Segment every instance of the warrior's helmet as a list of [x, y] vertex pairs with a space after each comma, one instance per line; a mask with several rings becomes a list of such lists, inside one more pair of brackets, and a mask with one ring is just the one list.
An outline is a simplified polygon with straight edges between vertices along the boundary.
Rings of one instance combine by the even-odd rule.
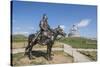
[[48, 18], [46, 14], [43, 14], [43, 19], [47, 20]]

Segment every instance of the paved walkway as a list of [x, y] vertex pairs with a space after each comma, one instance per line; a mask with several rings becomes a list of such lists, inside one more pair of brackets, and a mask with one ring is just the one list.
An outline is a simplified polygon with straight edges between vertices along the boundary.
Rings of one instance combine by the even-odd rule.
[[[68, 45], [69, 44], [64, 44], [64, 52], [65, 52], [74, 57], [74, 62], [87, 62], [91, 61], [90, 58], [82, 54], [75, 49]], [[84, 48], [83, 51], [85, 50]], [[80, 50], [81, 50], [81, 49], [80, 48]], [[91, 50], [90, 49], [90, 51], [91, 51]]]

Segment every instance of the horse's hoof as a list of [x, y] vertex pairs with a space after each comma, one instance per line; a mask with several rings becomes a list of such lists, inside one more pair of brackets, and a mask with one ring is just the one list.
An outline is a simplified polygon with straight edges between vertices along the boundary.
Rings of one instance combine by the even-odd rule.
[[34, 57], [29, 57], [29, 60], [32, 60], [33, 58]]
[[33, 57], [29, 55], [28, 56], [29, 60], [33, 59]]

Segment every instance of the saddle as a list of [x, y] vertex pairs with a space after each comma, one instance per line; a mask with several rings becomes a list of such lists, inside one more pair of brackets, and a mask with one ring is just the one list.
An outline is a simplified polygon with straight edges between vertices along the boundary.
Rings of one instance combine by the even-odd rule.
[[51, 40], [52, 36], [52, 32], [48, 31], [42, 31], [38, 38], [39, 43], [43, 45], [46, 44], [48, 43], [46, 42], [49, 42]]

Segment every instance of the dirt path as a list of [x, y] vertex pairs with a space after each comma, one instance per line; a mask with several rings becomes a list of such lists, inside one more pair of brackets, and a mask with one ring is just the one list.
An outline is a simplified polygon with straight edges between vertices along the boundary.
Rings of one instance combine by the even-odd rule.
[[[22, 52], [25, 52], [25, 48], [20, 48], [18, 49], [12, 49], [12, 53], [14, 54]], [[64, 49], [62, 48], [52, 48], [52, 51], [62, 51]], [[32, 49], [35, 50], [46, 50], [46, 48], [34, 48], [36, 49]]]
[[[25, 51], [25, 48], [21, 48], [17, 49], [12, 49], [13, 53], [12, 51], [13, 54], [23, 52]], [[73, 49], [76, 51], [97, 51], [97, 49]], [[58, 51], [56, 50], [60, 51], [64, 49], [63, 48], [52, 48], [53, 51]], [[46, 50], [46, 48], [35, 48], [37, 49], [33, 49], [36, 50]], [[67, 48], [67, 49], [72, 50], [72, 49]]]

